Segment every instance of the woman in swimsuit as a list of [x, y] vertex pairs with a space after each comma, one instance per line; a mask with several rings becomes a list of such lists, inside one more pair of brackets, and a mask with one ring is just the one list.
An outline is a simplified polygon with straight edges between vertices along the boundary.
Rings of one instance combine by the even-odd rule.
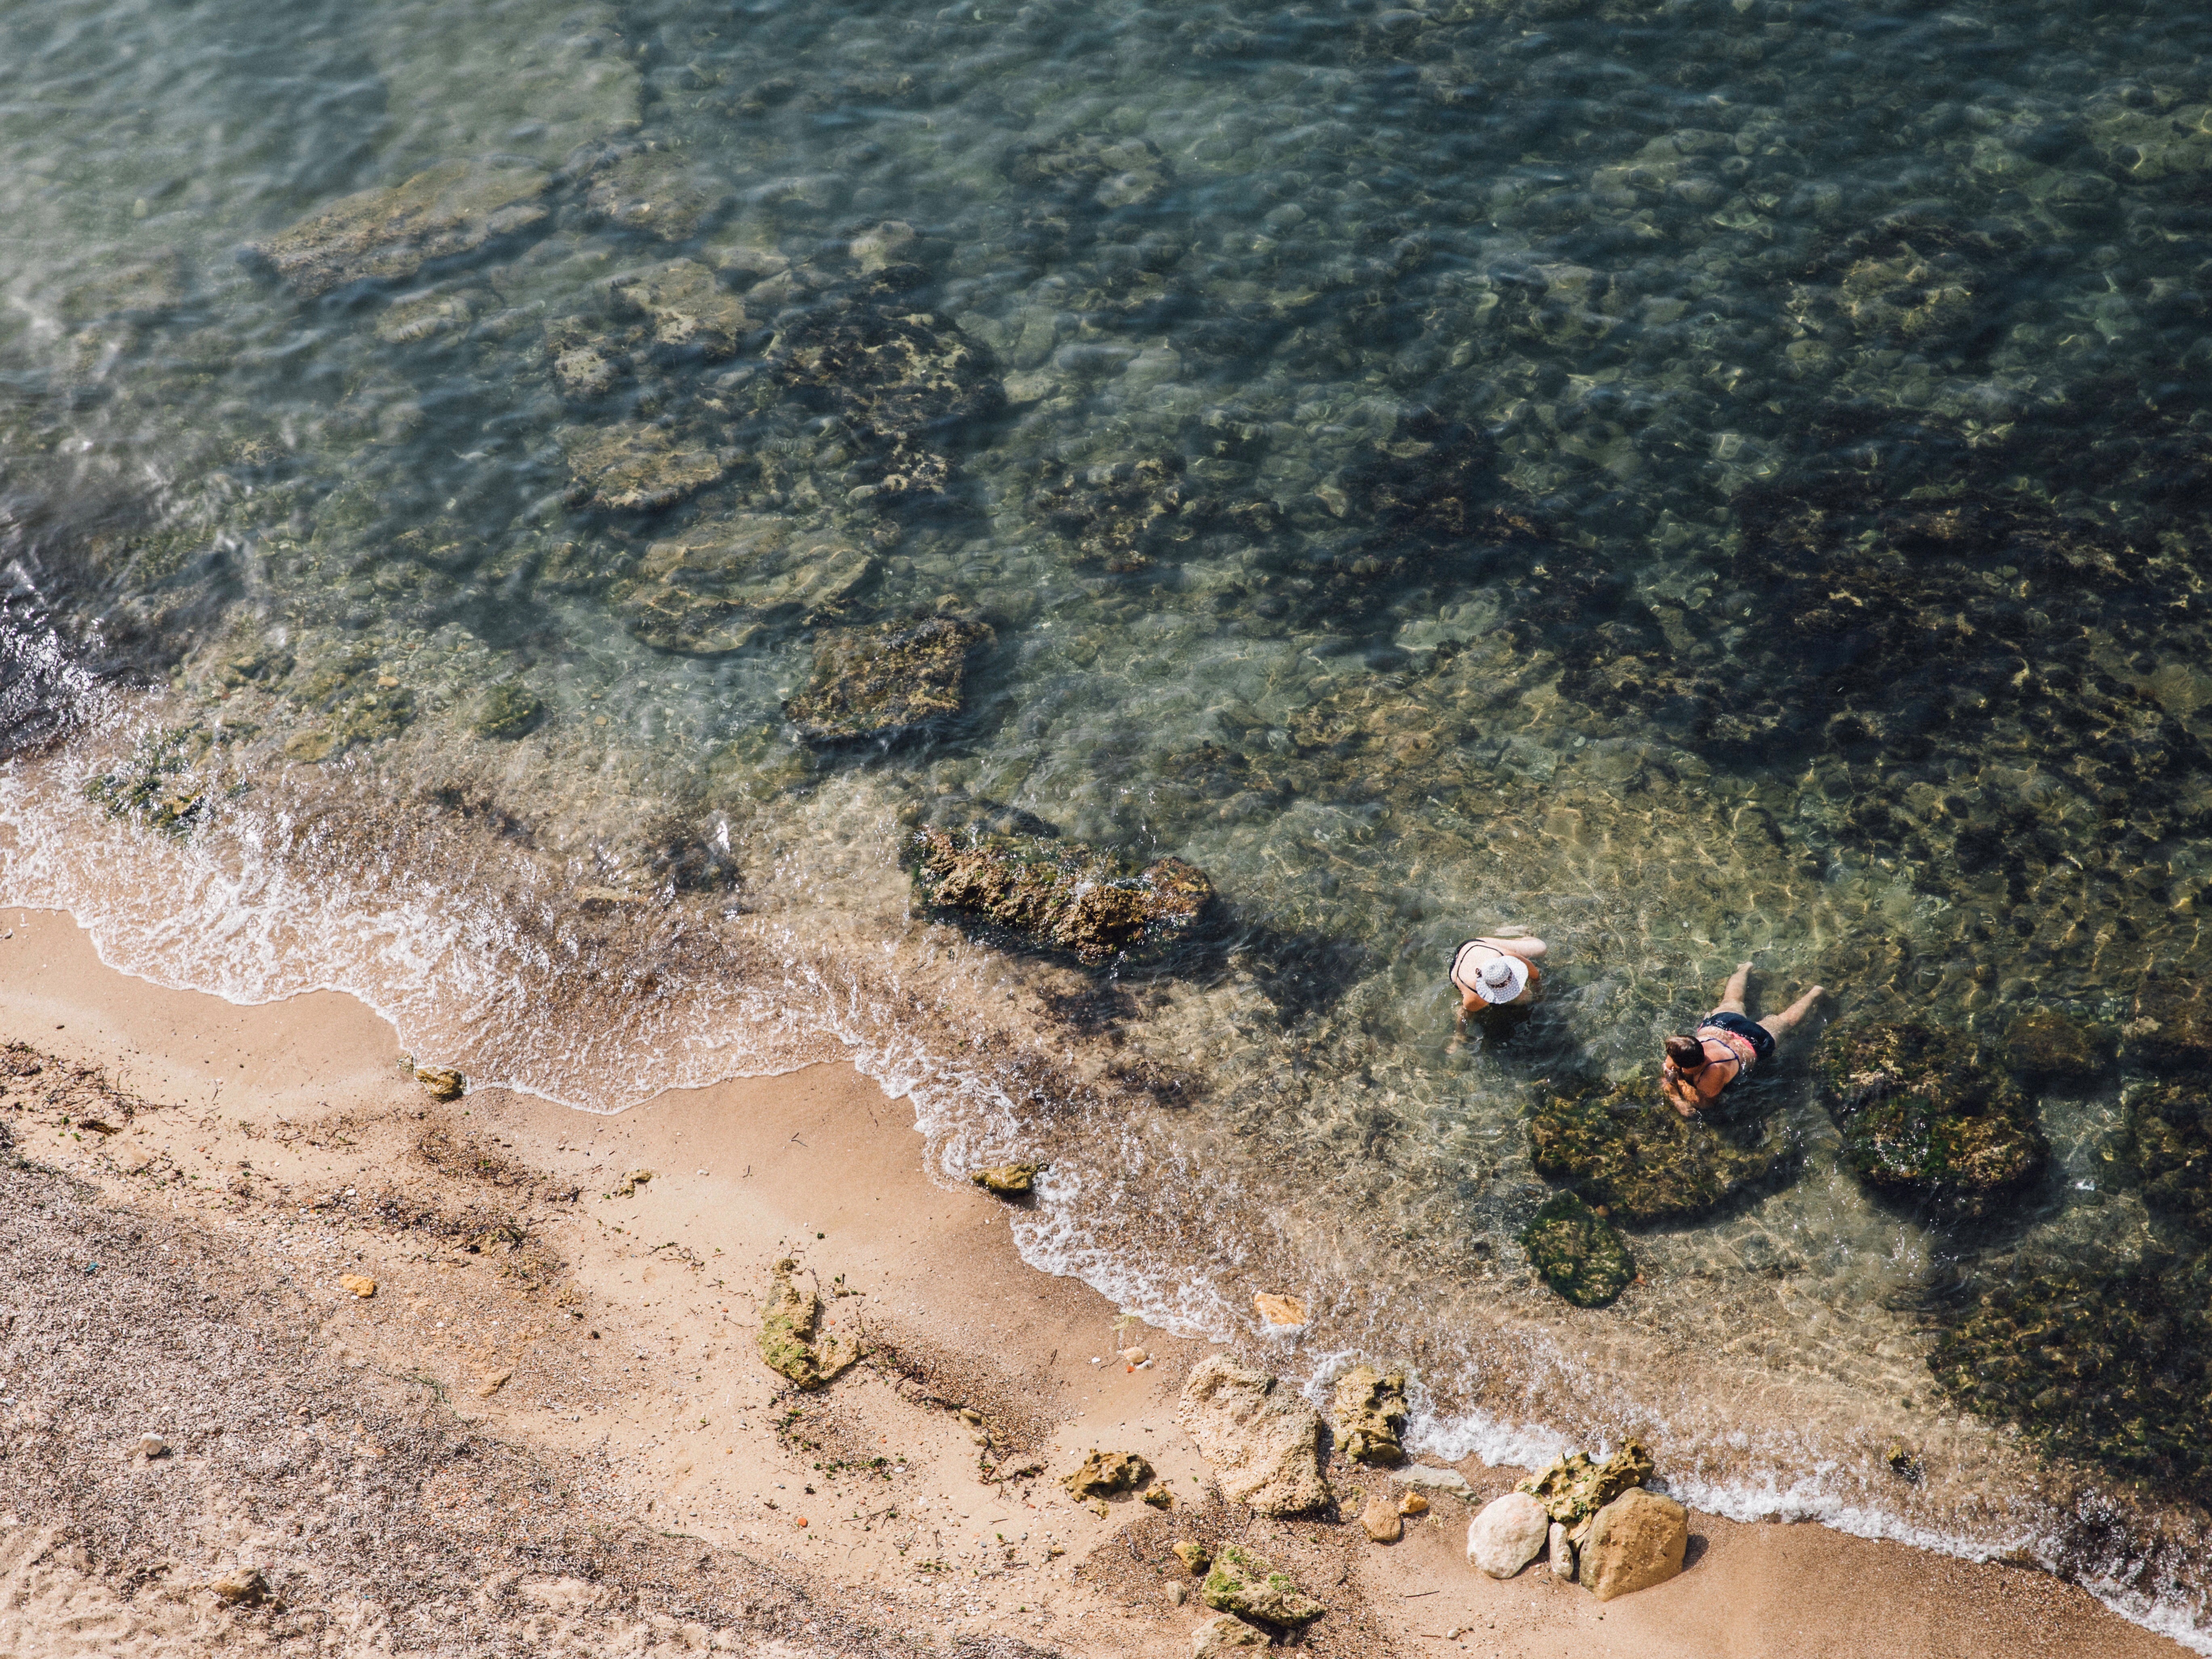
[[1500, 939], [1484, 937], [1468, 940], [1456, 950], [1449, 971], [1450, 981], [1462, 994], [1456, 1022], [1459, 1034], [1462, 1034], [1468, 1018], [1506, 1008], [1524, 1008], [1534, 1003], [1541, 975], [1534, 963], [1547, 953], [1547, 942], [1534, 937]]
[[1756, 1023], [1747, 1016], [1745, 1000], [1752, 963], [1741, 963], [1726, 984], [1719, 1005], [1690, 1036], [1667, 1038], [1662, 1074], [1662, 1091], [1676, 1109], [1685, 1116], [1697, 1115], [1776, 1052], [1778, 1041], [1796, 1028], [1825, 992], [1815, 984], [1782, 1013]]

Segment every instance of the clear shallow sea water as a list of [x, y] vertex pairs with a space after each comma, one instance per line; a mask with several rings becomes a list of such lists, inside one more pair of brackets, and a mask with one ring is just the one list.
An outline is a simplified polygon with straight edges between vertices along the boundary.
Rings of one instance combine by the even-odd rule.
[[[917, 1104], [937, 1168], [1033, 1155], [1052, 1165], [1024, 1249], [1165, 1322], [1258, 1335], [1307, 1377], [1360, 1354], [1417, 1367], [1428, 1445], [1498, 1456], [1638, 1433], [1697, 1501], [2045, 1563], [2207, 1650], [2203, 1514], [2183, 1491], [2060, 1460], [1944, 1402], [1926, 1364], [1944, 1310], [2054, 1266], [2200, 1249], [2134, 1191], [2117, 1153], [2128, 1075], [2039, 1103], [2053, 1172], [2012, 1215], [1970, 1231], [1870, 1201], [1801, 1075], [1782, 1067], [1757, 1098], [1800, 1152], [1788, 1182], [1703, 1220], [1635, 1234], [1642, 1282], [1610, 1310], [1577, 1313], [1531, 1283], [1514, 1237], [1542, 1198], [1522, 1121], [1546, 1081], [1633, 1070], [1750, 955], [1771, 1007], [1817, 979], [1861, 1017], [1914, 1012], [1984, 1036], [2039, 1006], [2112, 1024], [2204, 964], [2204, 503], [2212, 498], [2212, 70], [2191, 20], [2169, 9], [1718, 5], [1336, 7], [120, 4], [23, 8], [4, 18], [0, 369], [8, 593], [0, 895], [72, 908], [119, 965], [247, 1000], [336, 984], [390, 1013], [418, 1056], [591, 1108], [850, 1050]], [[1226, 918], [1208, 950], [1102, 975], [972, 939], [914, 913], [896, 852], [908, 826], [1017, 812], [1139, 858], [1172, 852], [1211, 872]], [[343, 198], [455, 161], [544, 179], [538, 219], [404, 275], [304, 295], [243, 251]], [[823, 629], [938, 610], [989, 625], [959, 719], [898, 744], [810, 750], [782, 718]], [[1461, 938], [1517, 925], [1553, 942], [1545, 1012], [1509, 1044], [1454, 1048], [1444, 964]], [[698, 458], [675, 501], [627, 507], [578, 459], [608, 435]], [[739, 316], [676, 342], [634, 298], [672, 262]], [[744, 571], [671, 575], [653, 550], [687, 539], [766, 549]], [[1304, 1296], [1302, 1332], [1258, 1330], [1254, 1290]]]

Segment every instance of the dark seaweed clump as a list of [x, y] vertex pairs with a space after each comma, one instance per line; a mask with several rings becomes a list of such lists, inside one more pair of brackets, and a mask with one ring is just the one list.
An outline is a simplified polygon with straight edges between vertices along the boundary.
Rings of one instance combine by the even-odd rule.
[[1577, 1307], [1595, 1308], [1608, 1305], [1636, 1279], [1636, 1268], [1627, 1243], [1617, 1230], [1572, 1192], [1556, 1193], [1538, 1211], [1519, 1239], [1534, 1270], [1555, 1292]]
[[1528, 1119], [1528, 1133], [1535, 1167], [1546, 1178], [1565, 1183], [1616, 1219], [1631, 1224], [1700, 1218], [1739, 1196], [1764, 1189], [1794, 1172], [1797, 1153], [1778, 1120], [1723, 1124], [1684, 1117], [1664, 1101], [1655, 1078], [1641, 1075], [1624, 1082], [1548, 1097]]
[[1981, 1414], [2013, 1421], [2054, 1453], [2086, 1459], [2184, 1492], [2199, 1502], [2212, 1500], [2212, 1319], [2207, 1312], [2212, 1258], [2166, 1259], [2120, 1273], [2043, 1275], [1990, 1291], [1941, 1340], [1929, 1363], [1940, 1385], [1959, 1403]]
[[1213, 907], [1213, 888], [1204, 872], [1176, 858], [1161, 858], [1139, 869], [1109, 852], [1073, 841], [1024, 835], [959, 836], [927, 827], [916, 833], [911, 847], [916, 892], [927, 907], [980, 920], [1031, 946], [1066, 953], [1087, 965], [1099, 966], [1132, 951], [1160, 950], [1192, 938]]
[[1889, 1196], [1930, 1202], [1947, 1215], [1969, 1218], [1984, 1216], [2042, 1174], [2050, 1153], [2031, 1102], [2011, 1079], [1984, 1060], [1978, 1042], [1966, 1033], [1899, 1022], [1839, 1026], [1823, 1040], [1814, 1066], [1824, 1102], [1844, 1135], [1844, 1162], [1864, 1183]]

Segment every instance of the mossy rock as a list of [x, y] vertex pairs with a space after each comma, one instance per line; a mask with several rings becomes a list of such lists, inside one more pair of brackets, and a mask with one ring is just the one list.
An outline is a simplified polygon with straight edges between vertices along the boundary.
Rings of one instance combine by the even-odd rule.
[[1035, 1180], [1043, 1166], [1036, 1163], [1019, 1163], [976, 1170], [970, 1174], [971, 1182], [982, 1189], [1000, 1196], [1012, 1198], [1026, 1196], [1033, 1193]]
[[1557, 1193], [1542, 1206], [1519, 1239], [1534, 1269], [1553, 1290], [1577, 1307], [1595, 1308], [1608, 1305], [1636, 1279], [1636, 1269], [1628, 1245], [1619, 1231], [1574, 1193]]
[[1572, 1528], [1629, 1489], [1646, 1483], [1656, 1470], [1650, 1454], [1638, 1443], [1630, 1439], [1601, 1464], [1584, 1454], [1571, 1454], [1518, 1484], [1516, 1490], [1536, 1498], [1554, 1522]]
[[1644, 1074], [1610, 1086], [1549, 1097], [1531, 1115], [1528, 1129], [1535, 1167], [1546, 1178], [1570, 1185], [1589, 1202], [1604, 1206], [1610, 1218], [1630, 1224], [1698, 1218], [1741, 1194], [1775, 1183], [1794, 1171], [1798, 1155], [1779, 1119], [1742, 1124], [1684, 1117], [1666, 1101], [1654, 1076]]
[[2199, 1083], [2160, 1080], [2136, 1085], [2127, 1099], [2127, 1130], [2131, 1159], [2142, 1181], [2143, 1200], [2151, 1209], [2179, 1216], [2195, 1232], [2212, 1237], [2212, 1097]]
[[1941, 1339], [1928, 1361], [1937, 1382], [1957, 1404], [1985, 1417], [2013, 1423], [2051, 1451], [2148, 1480], [2204, 1504], [2212, 1493], [2212, 1255], [2186, 1261], [2166, 1256], [2118, 1271], [2044, 1273], [1987, 1291]]
[[1212, 902], [1214, 889], [1204, 872], [1176, 858], [1162, 858], [1139, 869], [1113, 854], [1072, 841], [1024, 836], [958, 836], [933, 827], [917, 831], [912, 844], [915, 890], [926, 907], [976, 917], [1041, 947], [1067, 952], [1086, 964], [1098, 966], [1129, 952], [1164, 947], [1192, 937]]
[[811, 1290], [801, 1291], [793, 1281], [796, 1261], [787, 1257], [773, 1264], [771, 1285], [757, 1338], [763, 1360], [802, 1390], [822, 1386], [854, 1364], [859, 1357], [858, 1346], [832, 1336], [816, 1340], [821, 1306], [818, 1296]]
[[1328, 1607], [1304, 1593], [1289, 1576], [1276, 1570], [1267, 1562], [1237, 1544], [1224, 1544], [1214, 1559], [1200, 1589], [1200, 1599], [1207, 1606], [1225, 1613], [1279, 1626], [1297, 1627], [1309, 1624], [1328, 1613]]
[[2050, 1152], [2031, 1101], [2006, 1073], [1990, 1063], [1972, 1036], [1910, 1022], [1843, 1025], [1831, 1031], [1817, 1052], [1815, 1068], [1824, 1103], [1843, 1133], [1844, 1163], [1866, 1184], [1893, 1197], [1927, 1200], [1948, 1215], [1973, 1218], [1989, 1213], [2041, 1176]]
[[2109, 1073], [2116, 1046], [2112, 1031], [2055, 1010], [2038, 1009], [2023, 1013], [2008, 1025], [2002, 1039], [2007, 1058], [2014, 1071], [2030, 1086], [2085, 1092], [2097, 1086]]
[[833, 630], [818, 641], [809, 684], [782, 707], [802, 741], [817, 744], [897, 736], [957, 715], [964, 703], [969, 659], [975, 648], [994, 638], [993, 630], [981, 623], [935, 616], [915, 622]]

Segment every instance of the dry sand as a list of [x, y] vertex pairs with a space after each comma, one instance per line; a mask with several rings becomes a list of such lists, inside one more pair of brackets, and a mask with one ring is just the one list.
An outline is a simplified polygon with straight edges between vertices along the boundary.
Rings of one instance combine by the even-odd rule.
[[[1350, 1519], [1279, 1523], [1225, 1510], [1171, 1413], [1182, 1376], [1208, 1346], [1134, 1328], [1150, 1366], [1116, 1361], [1115, 1309], [1088, 1288], [1020, 1263], [999, 1199], [931, 1183], [907, 1108], [842, 1064], [663, 1097], [612, 1120], [493, 1090], [440, 1105], [401, 1072], [393, 1032], [362, 1006], [332, 994], [248, 1009], [112, 973], [66, 916], [1, 914], [0, 1088], [0, 1654], [180, 1656], [228, 1651], [623, 1655], [710, 1650], [761, 1655], [1186, 1655], [1200, 1613], [1170, 1541], [1246, 1537], [1332, 1607], [1301, 1644], [1316, 1655], [1719, 1656], [2179, 1655], [2051, 1577], [1796, 1527], [1694, 1517], [1691, 1567], [1672, 1583], [1603, 1606], [1538, 1567], [1495, 1583], [1464, 1563], [1465, 1503], [1446, 1497], [1395, 1547], [1370, 1545]], [[756, 1334], [772, 1262], [788, 1253], [822, 1288], [836, 1328], [866, 1339], [869, 1357], [823, 1391], [794, 1394], [759, 1359]], [[1143, 1452], [1175, 1498], [1168, 1513], [1123, 1498], [1098, 1516], [1056, 1484], [1090, 1448]], [[1522, 1472], [1462, 1464], [1480, 1502]], [[250, 1570], [268, 1593], [227, 1604], [211, 1586]], [[1338, 1485], [1376, 1489], [1382, 1477], [1338, 1468]]]

